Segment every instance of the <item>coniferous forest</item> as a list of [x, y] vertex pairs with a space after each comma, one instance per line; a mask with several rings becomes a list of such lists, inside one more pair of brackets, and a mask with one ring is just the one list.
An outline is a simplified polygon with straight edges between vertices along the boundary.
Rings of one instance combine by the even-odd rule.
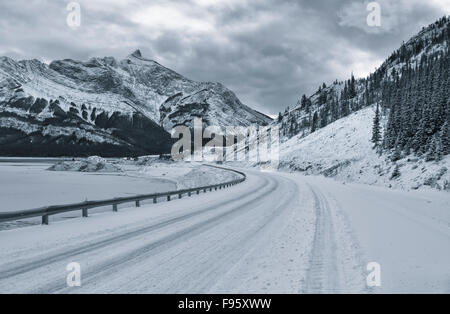
[[[430, 54], [423, 54], [418, 65], [413, 65], [406, 60], [406, 65], [402, 68], [400, 73], [394, 69], [390, 80], [384, 81], [382, 85], [382, 99], [381, 104], [387, 115], [387, 123], [382, 144], [384, 149], [393, 150], [395, 159], [401, 151], [407, 154], [413, 152], [419, 155], [426, 155], [428, 160], [437, 160], [450, 152], [449, 141], [450, 97], [450, 58], [448, 45], [447, 48]], [[402, 54], [400, 58], [406, 58]]]
[[292, 110], [288, 107], [284, 113], [280, 113], [277, 121], [280, 126], [282, 137], [289, 138], [299, 134], [305, 136], [364, 107], [375, 106], [375, 116], [373, 125], [367, 127], [372, 129], [372, 139], [374, 146], [380, 153], [389, 154], [394, 161], [412, 153], [430, 160], [439, 160], [450, 152], [449, 139], [450, 107], [450, 17], [444, 17], [425, 28], [417, 35], [401, 45], [377, 70], [366, 78], [357, 79], [352, 75], [348, 81], [335, 81], [329, 86], [323, 83], [311, 97], [303, 95]]

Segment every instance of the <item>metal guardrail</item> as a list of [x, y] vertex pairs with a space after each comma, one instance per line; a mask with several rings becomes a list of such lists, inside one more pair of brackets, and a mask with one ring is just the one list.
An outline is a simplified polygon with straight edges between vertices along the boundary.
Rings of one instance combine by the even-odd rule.
[[149, 199], [153, 199], [153, 203], [157, 203], [159, 198], [164, 198], [168, 201], [171, 201], [172, 197], [177, 195], [180, 200], [184, 194], [190, 196], [194, 193], [199, 194], [202, 190], [205, 194], [208, 190], [211, 191], [221, 189], [241, 183], [246, 180], [246, 175], [242, 172], [231, 169], [214, 166], [210, 166], [216, 168], [234, 172], [242, 176], [243, 177], [229, 182], [187, 189], [157, 193], [144, 195], [140, 195], [95, 201], [89, 201], [71, 204], [50, 206], [27, 210], [11, 212], [6, 212], [0, 213], [0, 223], [3, 222], [13, 221], [42, 216], [42, 225], [48, 225], [49, 221], [49, 216], [67, 212], [82, 210], [82, 217], [88, 217], [88, 210], [94, 208], [108, 206], [112, 206], [113, 212], [117, 212], [119, 204], [134, 202], [136, 207], [140, 207], [140, 202]]

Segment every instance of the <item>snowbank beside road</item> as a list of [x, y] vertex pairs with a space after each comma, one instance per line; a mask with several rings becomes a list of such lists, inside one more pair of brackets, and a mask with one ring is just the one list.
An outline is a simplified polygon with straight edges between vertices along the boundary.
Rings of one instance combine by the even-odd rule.
[[211, 185], [226, 182], [232, 181], [240, 178], [239, 174], [234, 172], [222, 169], [205, 166], [201, 166], [203, 167], [194, 168], [186, 174], [178, 178], [177, 187], [180, 189], [192, 188], [194, 187]]
[[[136, 169], [135, 175], [169, 180], [175, 183], [178, 189], [184, 189], [216, 184], [231, 181], [239, 178], [238, 174], [234, 172], [222, 169], [212, 167], [196, 162], [174, 162], [156, 158], [140, 158], [135, 164], [139, 165]], [[128, 167], [128, 171], [132, 171], [132, 168]]]
[[[385, 155], [379, 156], [373, 148], [373, 143], [371, 143], [372, 127], [374, 108], [366, 108], [337, 121], [305, 137], [295, 136], [280, 146], [280, 168], [289, 170], [300, 171], [308, 175], [322, 175], [335, 178], [345, 182], [354, 182], [405, 189], [434, 188], [440, 190], [450, 190], [450, 156], [446, 156], [441, 162], [428, 162], [412, 156], [408, 156], [394, 163]], [[392, 176], [397, 165], [399, 170], [399, 176]]]

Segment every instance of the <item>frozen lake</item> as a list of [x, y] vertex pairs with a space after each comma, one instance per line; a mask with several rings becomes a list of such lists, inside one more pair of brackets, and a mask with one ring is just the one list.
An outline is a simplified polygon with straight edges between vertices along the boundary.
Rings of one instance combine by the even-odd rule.
[[176, 183], [169, 180], [133, 176], [122, 173], [92, 173], [47, 171], [46, 169], [52, 165], [52, 161], [40, 160], [36, 161], [19, 159], [15, 161], [8, 160], [0, 162], [0, 211], [14, 211], [35, 208], [50, 205], [73, 203], [87, 200], [96, 200], [116, 197], [165, 191], [175, 189]]
[[[122, 160], [108, 160], [116, 166], [108, 169], [114, 172], [47, 171], [48, 168], [63, 159], [27, 158], [0, 158], [0, 212], [11, 212], [53, 205], [59, 205], [82, 202], [88, 200], [100, 200], [142, 194], [149, 194], [211, 184], [233, 180], [237, 176], [234, 173], [202, 166], [195, 163], [170, 163], [154, 160], [144, 165]], [[0, 223], [0, 230], [38, 224], [42, 221], [37, 217], [17, 221]], [[51, 221], [77, 218], [81, 216], [81, 211], [74, 211], [50, 216]], [[111, 206], [89, 209], [89, 215], [112, 210]], [[119, 206], [119, 210], [133, 207], [133, 204], [128, 203]], [[68, 162], [69, 168], [76, 165], [80, 164]], [[142, 205], [153, 202], [152, 200], [142, 201]]]

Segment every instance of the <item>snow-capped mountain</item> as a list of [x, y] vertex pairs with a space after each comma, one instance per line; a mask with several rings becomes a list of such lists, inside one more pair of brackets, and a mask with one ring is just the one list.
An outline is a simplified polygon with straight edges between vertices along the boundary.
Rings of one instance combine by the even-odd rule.
[[202, 117], [205, 125], [234, 126], [246, 126], [252, 124], [267, 124], [272, 120], [242, 104], [232, 92], [219, 83], [204, 83], [190, 80], [154, 61], [143, 58], [139, 49], [121, 61], [112, 57], [92, 58], [85, 62], [66, 59], [52, 62], [48, 65], [36, 60], [16, 61], [7, 57], [0, 57], [0, 155], [86, 155], [99, 154], [105, 156], [119, 156], [167, 152], [172, 142], [169, 133], [173, 126], [181, 124], [191, 126], [193, 117]]

